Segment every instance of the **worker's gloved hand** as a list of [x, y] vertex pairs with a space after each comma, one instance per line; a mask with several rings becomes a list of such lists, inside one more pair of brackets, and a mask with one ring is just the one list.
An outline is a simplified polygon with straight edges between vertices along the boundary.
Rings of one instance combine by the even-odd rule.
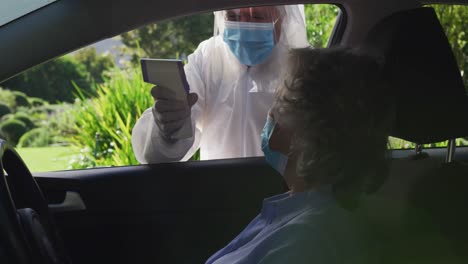
[[151, 93], [155, 101], [152, 110], [155, 122], [158, 127], [161, 134], [165, 140], [172, 141], [171, 135], [180, 129], [191, 116], [191, 107], [198, 101], [198, 95], [195, 93], [191, 93], [187, 95], [187, 100], [177, 99], [174, 92], [167, 88], [159, 86], [151, 88]]

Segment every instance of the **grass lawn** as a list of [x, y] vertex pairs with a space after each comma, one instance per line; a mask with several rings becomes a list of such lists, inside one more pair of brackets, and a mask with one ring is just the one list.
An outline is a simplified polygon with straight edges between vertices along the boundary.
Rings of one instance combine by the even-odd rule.
[[54, 147], [32, 148], [20, 148], [16, 149], [26, 164], [32, 172], [41, 172], [50, 171], [63, 170], [67, 169], [70, 161], [75, 155], [79, 154], [79, 150], [72, 147], [67, 146], [65, 147]]

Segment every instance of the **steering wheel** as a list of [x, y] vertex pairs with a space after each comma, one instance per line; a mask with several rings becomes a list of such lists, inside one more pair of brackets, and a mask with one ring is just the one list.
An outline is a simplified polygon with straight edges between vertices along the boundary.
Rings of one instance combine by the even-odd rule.
[[[11, 263], [26, 264], [39, 263], [44, 264], [71, 263], [66, 255], [58, 233], [48, 209], [48, 205], [40, 189], [29, 170], [15, 150], [9, 146], [4, 140], [0, 139], [0, 250], [0, 263]], [[7, 171], [8, 177], [3, 173]]]

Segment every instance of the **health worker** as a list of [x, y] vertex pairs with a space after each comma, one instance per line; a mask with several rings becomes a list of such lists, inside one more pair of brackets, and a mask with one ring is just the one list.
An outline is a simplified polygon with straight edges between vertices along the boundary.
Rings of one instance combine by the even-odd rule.
[[[291, 48], [308, 47], [305, 24], [304, 9], [302, 5], [284, 6], [254, 7], [214, 12], [215, 24], [214, 36], [200, 44], [193, 54], [188, 56], [188, 62], [184, 68], [190, 91], [186, 100], [177, 99], [168, 87], [153, 87], [151, 93], [155, 101], [153, 107], [146, 110], [136, 124], [132, 133], [132, 144], [136, 158], [141, 163], [154, 163], [187, 160], [200, 148], [200, 158], [204, 160], [242, 157], [263, 156], [259, 137], [268, 111], [273, 102], [274, 94], [283, 74], [285, 61]], [[189, 137], [180, 137], [178, 131], [188, 128], [192, 130]]]

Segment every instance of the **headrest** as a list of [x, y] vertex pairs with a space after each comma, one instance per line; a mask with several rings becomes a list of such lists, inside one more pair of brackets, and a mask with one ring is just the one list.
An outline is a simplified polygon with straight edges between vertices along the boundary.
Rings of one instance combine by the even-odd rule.
[[462, 77], [447, 38], [434, 10], [430, 8], [419, 8], [396, 13], [388, 17], [376, 25], [368, 34], [363, 44], [363, 48], [368, 51], [372, 51], [383, 57], [385, 73], [391, 83], [396, 103], [396, 123], [391, 135], [399, 138], [418, 143], [426, 143], [437, 142], [464, 136], [468, 136], [468, 100], [463, 83]]

